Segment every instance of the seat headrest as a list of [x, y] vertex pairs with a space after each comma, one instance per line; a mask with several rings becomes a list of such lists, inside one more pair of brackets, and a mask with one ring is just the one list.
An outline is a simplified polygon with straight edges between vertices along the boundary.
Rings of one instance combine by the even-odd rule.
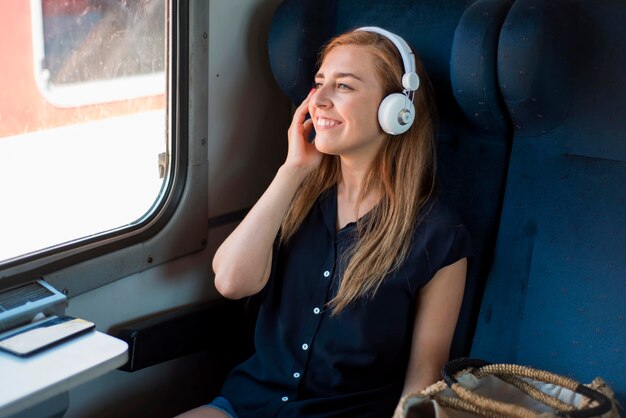
[[497, 61], [500, 86], [504, 100], [508, 108], [517, 135], [526, 137], [544, 134], [560, 125], [568, 115], [573, 93], [578, 87], [576, 80], [580, 78], [576, 73], [590, 58], [580, 47], [579, 39], [585, 33], [576, 33], [583, 28], [577, 29], [573, 23], [578, 20], [578, 6], [573, 2], [556, 2], [538, 7], [514, 7], [507, 19], [507, 24], [502, 28], [499, 51]]
[[436, 93], [436, 100], [440, 103], [452, 102], [449, 75], [451, 43], [456, 25], [465, 8], [466, 1], [452, 0], [444, 0], [429, 2], [408, 2], [404, 0], [390, 0], [383, 2], [366, 2], [355, 0], [285, 0], [278, 7], [273, 18], [269, 35], [268, 44], [271, 67], [280, 88], [289, 96], [293, 103], [298, 103], [304, 99], [311, 88], [318, 54], [322, 46], [335, 35], [364, 26], [377, 26], [398, 34], [409, 43], [421, 58], [434, 85]]
[[500, 29], [514, 0], [480, 0], [467, 8], [456, 29], [452, 46], [451, 67], [450, 72], [453, 94], [467, 119], [472, 125], [486, 134], [499, 135], [506, 133], [508, 125], [506, 121], [504, 106], [500, 93], [497, 78], [497, 54]]

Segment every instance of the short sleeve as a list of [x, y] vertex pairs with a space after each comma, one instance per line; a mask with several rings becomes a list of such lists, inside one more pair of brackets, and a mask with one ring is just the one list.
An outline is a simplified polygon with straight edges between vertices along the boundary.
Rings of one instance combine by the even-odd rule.
[[439, 270], [464, 258], [471, 258], [473, 254], [470, 235], [468, 230], [454, 210], [440, 201], [436, 200], [426, 205], [416, 230], [416, 251], [423, 251], [422, 257], [424, 257], [428, 272], [427, 280], [431, 279]]
[[440, 269], [456, 262], [464, 258], [471, 258], [473, 254], [470, 236], [466, 227], [462, 224], [458, 224], [450, 227], [449, 230], [451, 239], [446, 248], [442, 249], [445, 256], [443, 256], [439, 268]]

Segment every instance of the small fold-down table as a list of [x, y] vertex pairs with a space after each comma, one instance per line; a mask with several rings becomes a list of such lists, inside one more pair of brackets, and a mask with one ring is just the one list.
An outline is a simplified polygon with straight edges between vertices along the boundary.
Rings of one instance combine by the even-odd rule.
[[126, 363], [128, 356], [128, 346], [126, 342], [97, 331], [90, 331], [31, 356], [22, 358], [0, 350], [0, 417], [21, 416], [21, 412], [30, 411], [42, 402], [67, 393], [68, 390], [117, 368]]

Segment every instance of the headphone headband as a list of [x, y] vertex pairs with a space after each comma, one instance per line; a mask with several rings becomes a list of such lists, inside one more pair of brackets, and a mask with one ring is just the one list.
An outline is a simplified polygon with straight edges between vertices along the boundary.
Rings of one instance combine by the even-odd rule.
[[402, 84], [405, 91], [416, 91], [419, 86], [419, 78], [416, 73], [415, 56], [407, 42], [399, 36], [379, 27], [371, 26], [357, 28], [355, 31], [363, 31], [377, 33], [389, 39], [396, 47], [400, 53], [403, 61], [404, 69], [404, 74], [402, 77]]

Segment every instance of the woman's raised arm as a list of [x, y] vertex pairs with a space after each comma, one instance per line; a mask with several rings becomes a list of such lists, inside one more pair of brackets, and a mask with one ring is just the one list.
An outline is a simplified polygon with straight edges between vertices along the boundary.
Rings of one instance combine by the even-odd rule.
[[322, 156], [308, 140], [313, 128], [312, 120], [305, 120], [308, 109], [308, 103], [313, 90], [296, 110], [288, 133], [289, 147], [286, 161], [280, 168], [271, 184], [244, 219], [218, 249], [213, 260], [213, 269], [215, 273], [215, 285], [218, 291], [227, 298], [238, 299], [257, 293], [265, 286], [271, 270], [272, 246], [292, 200], [303, 179], [320, 164]]

